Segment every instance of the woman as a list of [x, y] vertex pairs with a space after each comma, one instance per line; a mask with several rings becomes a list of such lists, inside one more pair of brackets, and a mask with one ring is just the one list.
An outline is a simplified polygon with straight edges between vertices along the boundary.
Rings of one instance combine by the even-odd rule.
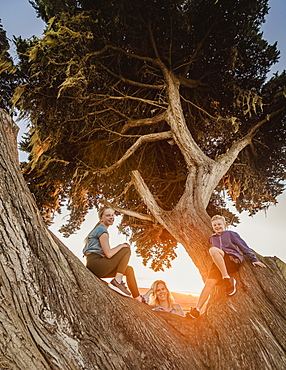
[[149, 305], [153, 306], [153, 310], [157, 311], [161, 311], [173, 313], [184, 317], [184, 313], [180, 305], [175, 303], [174, 299], [169, 290], [167, 287], [165, 282], [161, 280], [156, 280], [152, 285], [150, 290], [144, 294], [145, 298], [150, 296], [149, 301]]
[[[114, 224], [114, 211], [112, 208], [104, 206], [98, 210], [99, 221], [85, 239], [85, 245], [83, 252], [87, 260], [86, 265], [89, 270], [99, 278], [105, 278], [114, 277], [112, 281], [108, 284], [110, 288], [125, 296], [129, 296], [132, 294], [133, 297], [140, 302], [144, 301], [143, 297], [140, 295], [135, 277], [133, 268], [128, 265], [131, 253], [129, 243], [124, 243], [120, 244], [115, 247], [111, 248], [109, 242], [108, 227]], [[129, 291], [122, 280], [125, 274]]]

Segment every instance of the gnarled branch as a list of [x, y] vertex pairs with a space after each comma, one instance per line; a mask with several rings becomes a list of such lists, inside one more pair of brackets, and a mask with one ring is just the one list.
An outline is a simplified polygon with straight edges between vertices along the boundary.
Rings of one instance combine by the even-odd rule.
[[165, 112], [162, 113], [157, 115], [156, 116], [143, 119], [130, 119], [123, 127], [121, 131], [121, 134], [123, 134], [131, 128], [142, 126], [152, 125], [161, 121], [165, 120], [166, 116]]
[[136, 171], [132, 171], [132, 180], [135, 187], [138, 192], [149, 210], [154, 216], [157, 221], [164, 226], [164, 223], [162, 219], [162, 215], [165, 211], [160, 207], [155, 199], [147, 185], [143, 179], [139, 171], [135, 170]]
[[206, 183], [204, 194], [204, 204], [207, 205], [212, 192], [217, 184], [220, 180], [226, 173], [234, 162], [238, 155], [246, 146], [250, 144], [256, 133], [259, 128], [277, 114], [278, 114], [279, 110], [270, 114], [264, 119], [260, 121], [250, 129], [248, 133], [244, 137], [237, 141], [233, 142], [232, 146], [228, 149], [226, 153], [220, 155], [214, 162], [215, 164], [211, 168], [208, 175], [207, 174], [208, 180]]
[[175, 75], [171, 72], [166, 70], [165, 73], [165, 78], [167, 82], [167, 89], [169, 104], [169, 106], [166, 112], [166, 118], [167, 122], [170, 126], [172, 128], [174, 140], [179, 147], [189, 169], [193, 166], [205, 165], [206, 163], [210, 166], [213, 160], [206, 155], [205, 155], [192, 136], [186, 124], [185, 118], [181, 103], [179, 91], [179, 81]]
[[139, 147], [145, 143], [169, 139], [172, 138], [172, 131], [167, 131], [165, 132], [157, 133], [141, 136], [125, 153], [119, 160], [112, 165], [106, 169], [100, 169], [100, 170], [95, 172], [95, 173], [102, 174], [106, 175], [106, 174], [111, 172], [116, 169], [132, 155]]
[[106, 200], [103, 200], [102, 203], [103, 204], [107, 206], [109, 206], [116, 211], [131, 217], [139, 219], [144, 221], [148, 221], [155, 222], [155, 218], [151, 215], [144, 214], [126, 209], [124, 209]]

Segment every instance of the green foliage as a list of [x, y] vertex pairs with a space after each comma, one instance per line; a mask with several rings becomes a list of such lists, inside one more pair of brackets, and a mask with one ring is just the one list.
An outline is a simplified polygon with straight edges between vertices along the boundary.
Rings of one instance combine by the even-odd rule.
[[17, 85], [18, 80], [18, 76], [16, 67], [15, 67], [12, 59], [8, 52], [9, 48], [10, 48], [9, 43], [6, 37], [6, 33], [3, 29], [2, 25], [0, 23], [0, 108], [5, 109], [9, 111], [11, 107], [10, 100]]
[[[111, 166], [122, 157], [139, 138], [150, 134], [168, 131], [170, 127], [162, 117], [169, 105], [165, 69], [172, 72], [180, 84], [181, 102], [188, 128], [194, 139], [205, 154], [212, 158], [228, 150], [233, 141], [240, 139], [259, 121], [278, 109], [278, 114], [261, 127], [252, 144], [241, 152], [235, 163], [219, 184], [208, 207], [209, 214], [219, 213], [226, 204], [219, 200], [223, 191], [231, 197], [239, 211], [246, 209], [252, 214], [274, 202], [283, 189], [281, 183], [285, 178], [285, 108], [285, 75], [278, 76], [265, 85], [266, 74], [279, 55], [275, 44], [269, 46], [258, 29], [267, 11], [267, 0], [215, 1], [204, 0], [184, 1], [157, 0], [111, 1], [53, 1], [41, 0], [34, 3], [39, 15], [49, 24], [43, 39], [17, 43], [21, 57], [21, 68], [27, 75], [27, 81], [16, 90], [13, 103], [31, 119], [31, 130], [21, 146], [30, 153], [29, 163], [23, 164], [24, 175], [47, 222], [67, 202], [71, 220], [62, 229], [66, 236], [79, 228], [88, 210], [105, 198], [125, 208], [142, 213], [149, 213], [132, 185], [130, 172], [138, 169], [161, 207], [171, 211], [183, 193], [188, 170], [178, 146], [171, 140], [145, 142], [125, 161], [111, 170]], [[156, 270], [175, 257], [174, 249], [176, 242], [166, 231], [151, 223], [139, 224], [135, 219], [124, 216], [121, 231], [130, 232], [145, 263], [150, 257]]]
[[155, 271], [163, 270], [163, 265], [167, 268], [171, 268], [171, 261], [177, 257], [175, 250], [177, 247], [177, 241], [162, 225], [146, 221], [142, 221], [135, 218], [128, 217], [124, 214], [119, 230], [130, 238], [130, 241], [136, 243], [137, 254], [141, 256], [143, 265], [147, 265], [151, 260], [150, 268]]

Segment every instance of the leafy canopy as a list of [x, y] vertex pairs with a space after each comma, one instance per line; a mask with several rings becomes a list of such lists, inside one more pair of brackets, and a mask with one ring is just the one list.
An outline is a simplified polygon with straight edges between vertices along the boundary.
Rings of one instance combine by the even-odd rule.
[[[283, 190], [282, 182], [285, 178], [285, 72], [266, 83], [266, 76], [272, 64], [279, 59], [276, 44], [270, 45], [264, 40], [259, 28], [268, 9], [266, 0], [215, 1], [205, 0], [181, 1], [160, 0], [154, 1], [140, 0], [68, 1], [38, 0], [33, 3], [39, 14], [49, 25], [42, 39], [17, 43], [22, 51], [20, 57], [26, 80], [16, 91], [13, 104], [31, 119], [30, 132], [20, 146], [30, 153], [29, 162], [23, 165], [24, 175], [47, 221], [67, 203], [71, 218], [61, 230], [67, 235], [79, 228], [88, 210], [106, 199], [123, 208], [142, 214], [149, 213], [131, 182], [131, 171], [138, 169], [160, 206], [166, 210], [172, 210], [182, 195], [189, 169], [179, 148], [172, 139], [168, 138], [170, 128], [164, 116], [170, 104], [170, 97], [167, 93], [167, 71], [171, 71], [180, 87], [181, 103], [188, 130], [203, 152], [212, 159], [226, 152], [233, 142], [241, 138], [258, 122], [266, 118], [266, 123], [260, 128], [250, 146], [241, 151], [235, 162], [219, 183], [207, 209], [210, 215], [225, 207], [224, 193], [231, 197], [239, 211], [247, 210], [252, 214], [268, 206]], [[174, 258], [176, 241], [159, 223], [124, 215], [121, 230], [131, 235], [145, 261], [153, 259], [153, 268], [159, 268]]]
[[16, 87], [19, 82], [19, 72], [13, 62], [13, 60], [8, 51], [10, 47], [8, 40], [6, 36], [6, 33], [1, 24], [0, 25], [0, 108], [5, 109], [9, 111], [11, 107], [11, 99], [13, 95], [14, 91]]

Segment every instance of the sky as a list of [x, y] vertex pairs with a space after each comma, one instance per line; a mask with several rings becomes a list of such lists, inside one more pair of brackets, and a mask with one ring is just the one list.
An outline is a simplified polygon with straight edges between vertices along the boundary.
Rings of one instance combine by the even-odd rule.
[[[261, 212], [253, 217], [249, 217], [246, 212], [239, 215], [241, 223], [235, 228], [229, 228], [239, 233], [249, 246], [262, 256], [277, 256], [286, 262], [286, 191], [277, 198], [277, 205], [270, 207], [267, 213]], [[165, 280], [171, 291], [199, 293], [203, 286], [203, 282], [196, 268], [182, 246], [178, 246], [177, 257], [172, 263], [172, 268], [163, 272], [154, 272], [142, 264], [142, 259], [135, 256], [135, 247], [133, 244], [130, 264], [134, 267], [139, 287], [150, 287], [153, 281], [159, 279]], [[28, 38], [34, 35], [41, 37], [45, 24], [41, 19], [37, 18], [34, 10], [27, 0], [0, 0], [0, 16], [1, 22], [8, 38], [12, 39], [12, 35]], [[271, 8], [262, 29], [266, 40], [271, 43], [278, 41], [278, 48], [281, 52], [280, 60], [271, 70], [270, 76], [274, 73], [286, 69], [286, 0], [270, 0], [269, 4]], [[92, 210], [88, 215], [80, 230], [74, 235], [66, 239], [58, 231], [59, 227], [64, 223], [65, 213], [56, 217], [54, 224], [50, 228], [77, 257], [85, 264], [85, 260], [82, 256], [83, 240], [87, 234], [93, 227], [97, 220], [96, 210]], [[110, 229], [110, 235], [111, 247], [123, 242], [127, 239], [118, 233], [115, 224]], [[26, 130], [26, 122], [17, 122], [20, 128], [18, 140]], [[20, 161], [24, 159], [23, 154], [20, 152]], [[119, 216], [115, 222], [119, 223]]]

